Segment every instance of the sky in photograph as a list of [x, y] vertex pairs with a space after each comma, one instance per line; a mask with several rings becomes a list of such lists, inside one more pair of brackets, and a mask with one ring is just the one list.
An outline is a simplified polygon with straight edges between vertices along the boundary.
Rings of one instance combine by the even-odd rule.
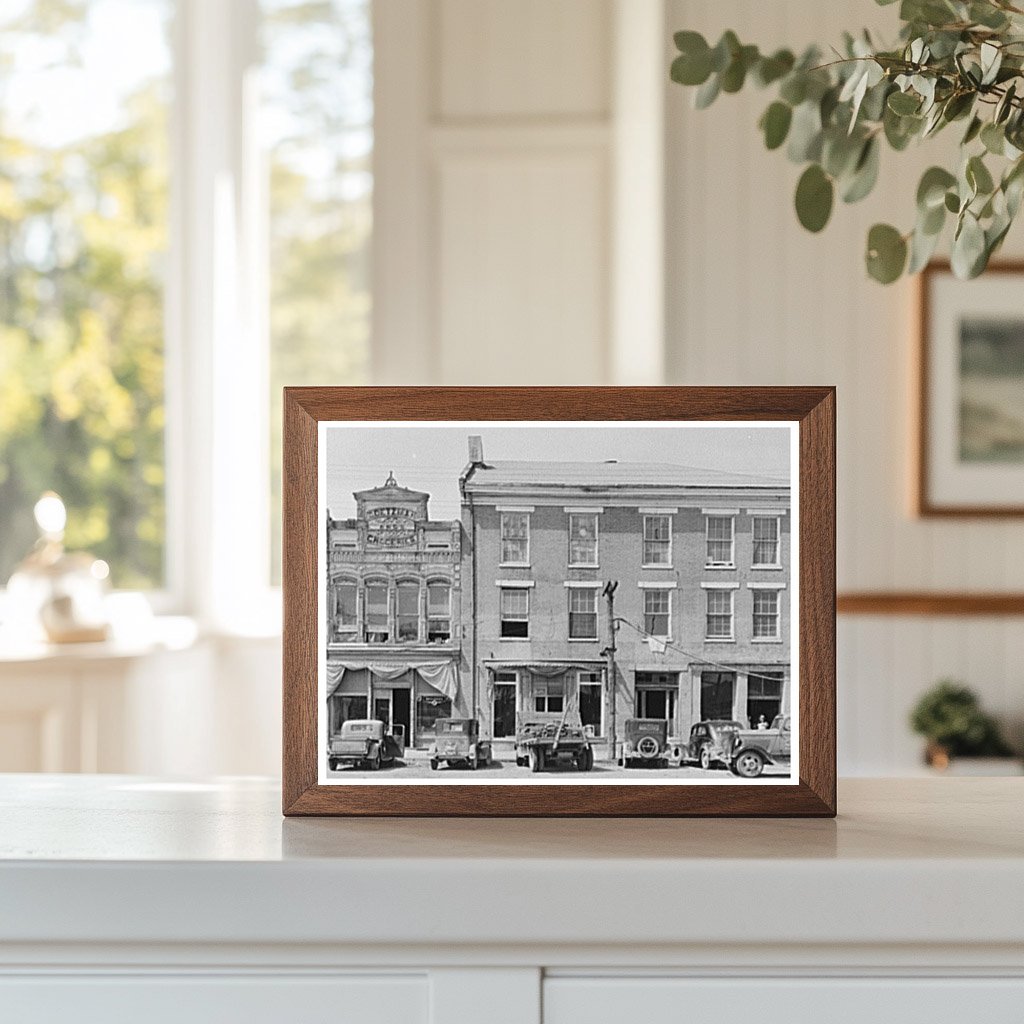
[[506, 426], [490, 422], [478, 424], [339, 426], [327, 427], [325, 489], [328, 510], [335, 519], [355, 516], [353, 492], [380, 486], [392, 471], [399, 485], [431, 494], [430, 518], [451, 520], [460, 516], [459, 476], [468, 463], [468, 436], [475, 434], [483, 437], [484, 461], [532, 460], [601, 462], [605, 461], [669, 463], [682, 466], [723, 470], [750, 476], [752, 485], [767, 477], [790, 479], [790, 433], [787, 426], [692, 426], [642, 427], [614, 424], [608, 427], [580, 426]]

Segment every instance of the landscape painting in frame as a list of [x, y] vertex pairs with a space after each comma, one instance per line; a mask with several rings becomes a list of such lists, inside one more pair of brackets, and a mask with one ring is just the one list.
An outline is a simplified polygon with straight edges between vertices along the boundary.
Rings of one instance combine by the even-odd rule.
[[324, 785], [794, 785], [798, 782], [798, 424], [794, 422], [319, 422], [318, 427], [318, 782]]
[[1024, 514], [1024, 309], [1020, 298], [1024, 281], [1020, 267], [996, 264], [979, 279], [959, 282], [945, 266], [930, 267], [924, 276], [921, 335], [921, 416], [919, 510], [925, 515], [977, 515]]

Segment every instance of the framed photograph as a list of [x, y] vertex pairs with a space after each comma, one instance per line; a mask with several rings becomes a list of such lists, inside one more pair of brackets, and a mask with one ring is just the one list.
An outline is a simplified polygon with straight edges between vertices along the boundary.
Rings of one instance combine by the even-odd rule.
[[916, 505], [920, 516], [1024, 516], [1024, 304], [1020, 301], [1024, 282], [1024, 264], [991, 264], [982, 277], [969, 281], [958, 281], [946, 263], [934, 263], [921, 274], [919, 295], [917, 484]]
[[284, 814], [294, 815], [630, 816], [835, 814], [835, 396], [832, 388], [288, 388], [284, 404]]

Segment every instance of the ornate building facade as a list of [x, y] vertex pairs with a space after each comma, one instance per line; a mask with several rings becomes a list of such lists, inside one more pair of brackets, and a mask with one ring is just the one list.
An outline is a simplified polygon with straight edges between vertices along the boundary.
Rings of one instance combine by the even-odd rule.
[[347, 719], [373, 717], [404, 729], [407, 744], [421, 748], [433, 740], [435, 719], [466, 712], [460, 699], [461, 653], [461, 527], [458, 521], [431, 521], [428, 514], [429, 494], [400, 486], [391, 474], [382, 486], [354, 493], [357, 515], [352, 519], [327, 518], [327, 680], [329, 731], [334, 732]]
[[665, 718], [671, 735], [686, 737], [693, 722], [709, 719], [733, 719], [752, 725], [790, 708], [790, 492], [788, 482], [672, 465], [608, 462], [485, 462], [479, 437], [470, 439], [470, 462], [461, 479], [463, 514], [463, 647], [470, 669], [463, 685], [486, 733], [499, 741], [514, 737], [517, 716], [534, 711], [558, 712], [573, 707], [607, 753], [627, 717]]

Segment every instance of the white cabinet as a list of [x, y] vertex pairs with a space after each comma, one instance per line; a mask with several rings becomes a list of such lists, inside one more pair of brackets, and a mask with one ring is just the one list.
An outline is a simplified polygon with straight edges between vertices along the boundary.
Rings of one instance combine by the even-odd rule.
[[544, 1024], [622, 1024], [626, 1021], [749, 1021], [758, 1024], [866, 1024], [949, 1024], [982, 1019], [988, 1024], [1019, 1024], [1024, 1017], [1024, 979], [989, 978], [923, 979], [892, 978], [817, 978], [575, 977], [549, 977], [544, 984]]
[[0, 776], [0, 1023], [35, 1024], [71, 1019], [77, 1024], [259, 1024], [368, 1021], [378, 1024], [624, 1024], [635, 1021], [750, 1021], [759, 1024], [1020, 1024], [1024, 1019], [1024, 808], [1018, 779], [843, 780], [838, 821], [281, 819], [279, 787], [261, 780], [53, 776]]

